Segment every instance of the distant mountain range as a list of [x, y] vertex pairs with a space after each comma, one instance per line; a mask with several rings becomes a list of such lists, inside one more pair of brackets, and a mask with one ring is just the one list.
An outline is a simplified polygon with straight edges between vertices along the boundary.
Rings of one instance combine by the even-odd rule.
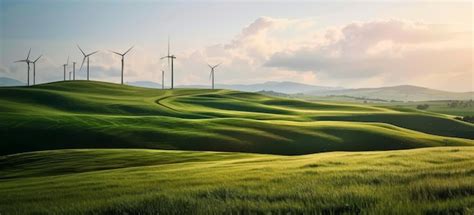
[[[278, 82], [270, 81], [265, 83], [253, 84], [217, 84], [215, 88], [222, 89], [228, 89], [251, 92], [257, 92], [261, 91], [265, 94], [273, 94], [277, 95], [289, 94], [301, 94], [307, 97], [342, 96], [358, 98], [363, 98], [375, 100], [416, 101], [445, 100], [467, 100], [474, 99], [474, 92], [452, 92], [432, 89], [423, 87], [408, 85], [404, 85], [388, 87], [348, 89], [337, 87], [318, 86], [292, 82]], [[149, 81], [126, 82], [127, 85], [151, 88], [161, 88], [161, 84]], [[24, 86], [26, 83], [10, 78], [0, 77], [0, 86]], [[211, 88], [207, 85], [181, 85], [176, 88]]]
[[[343, 88], [334, 87], [318, 86], [299, 83], [293, 82], [275, 82], [271, 81], [263, 83], [255, 84], [250, 84], [246, 85], [242, 84], [216, 84], [216, 89], [230, 89], [234, 90], [251, 92], [266, 91], [273, 91], [287, 94], [291, 94], [307, 92], [314, 91], [319, 91], [338, 90]], [[144, 81], [138, 81], [136, 82], [128, 82], [127, 85], [146, 87], [157, 88], [161, 88], [160, 84], [154, 82]], [[176, 88], [210, 88], [210, 85], [180, 85]]]
[[[318, 86], [291, 82], [264, 82], [266, 83], [244, 85], [240, 84], [231, 85], [217, 84], [215, 88], [222, 89], [228, 89], [251, 92], [257, 92], [264, 91], [264, 94], [272, 93], [295, 94], [302, 94], [305, 96], [344, 96], [358, 98], [364, 98], [374, 100], [384, 100], [388, 101], [392, 100], [399, 101], [418, 101], [441, 100], [467, 100], [474, 99], [474, 92], [452, 92], [432, 89], [423, 87], [408, 85], [404, 85], [388, 87], [372, 88], [345, 89], [338, 87]], [[182, 85], [177, 88], [208, 88], [211, 86], [201, 85]], [[161, 88], [161, 85], [155, 83], [154, 85], [146, 82], [148, 84], [141, 84], [136, 82], [132, 85], [139, 86]]]
[[261, 83], [257, 84], [241, 85], [216, 85], [217, 88], [232, 89], [242, 91], [254, 92], [261, 91], [273, 91], [288, 94], [302, 93], [307, 92], [314, 91], [316, 92], [334, 90], [339, 90], [344, 89], [339, 87], [318, 86], [299, 83], [293, 82], [275, 82], [271, 81], [269, 82]]
[[157, 88], [162, 89], [161, 84], [155, 83], [157, 82], [147, 81], [137, 81], [135, 82], [126, 82], [127, 85], [140, 87], [153, 88]]
[[345, 96], [361, 98], [374, 99], [391, 100], [402, 101], [418, 101], [441, 100], [467, 100], [474, 99], [474, 92], [452, 92], [444, 91], [421, 87], [409, 85], [400, 85], [400, 86], [373, 88], [345, 89], [340, 90], [318, 91], [313, 91], [305, 93], [305, 95], [316, 96]]
[[0, 77], [0, 86], [20, 86], [27, 85], [23, 82], [19, 81], [15, 79], [4, 77]]

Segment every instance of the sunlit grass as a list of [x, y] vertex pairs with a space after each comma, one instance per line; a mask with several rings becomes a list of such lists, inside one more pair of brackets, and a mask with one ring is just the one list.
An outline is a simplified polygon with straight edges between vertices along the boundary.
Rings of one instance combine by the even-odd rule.
[[191, 213], [205, 214], [222, 213], [334, 213], [417, 214], [446, 214], [450, 213], [469, 214], [473, 212], [474, 198], [474, 147], [436, 147], [425, 149], [378, 152], [338, 152], [299, 156], [286, 156], [228, 153], [121, 149], [97, 150], [65, 150], [37, 152], [5, 156], [0, 159], [0, 213], [6, 214], [45, 213], [72, 214], [97, 213], [122, 214]]

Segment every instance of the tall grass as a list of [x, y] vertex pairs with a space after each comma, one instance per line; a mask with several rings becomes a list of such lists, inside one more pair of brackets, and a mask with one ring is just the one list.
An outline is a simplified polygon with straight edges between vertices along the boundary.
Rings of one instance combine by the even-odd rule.
[[359, 214], [472, 214], [474, 207], [474, 147], [435, 147], [424, 149], [377, 152], [338, 152], [299, 156], [284, 156], [230, 153], [194, 152], [147, 150], [59, 150], [19, 154], [0, 157], [0, 213], [5, 214], [150, 214], [249, 214]]

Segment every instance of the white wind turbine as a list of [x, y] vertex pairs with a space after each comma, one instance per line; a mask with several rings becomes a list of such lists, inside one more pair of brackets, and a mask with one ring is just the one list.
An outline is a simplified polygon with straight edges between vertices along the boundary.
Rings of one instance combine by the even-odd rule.
[[27, 86], [31, 85], [28, 83], [30, 83], [29, 78], [30, 80], [30, 66], [31, 60], [30, 62], [29, 57], [31, 52], [31, 48], [30, 48], [26, 59], [22, 60], [14, 61], [17, 62], [25, 62], [27, 65]]
[[81, 70], [86, 59], [87, 59], [87, 80], [89, 80], [89, 57], [94, 54], [98, 52], [98, 51], [93, 52], [88, 54], [84, 54], [86, 53], [81, 49], [79, 45], [77, 45], [77, 46], [83, 55], [83, 57], [84, 55], [83, 60], [81, 64], [80, 70]]
[[173, 55], [170, 55], [170, 42], [168, 37], [168, 52], [167, 56], [162, 57], [161, 59], [167, 58], [168, 60], [168, 65], [170, 62], [171, 59], [171, 89], [175, 88], [174, 87], [174, 59], [175, 59], [177, 58]]
[[122, 54], [114, 51], [110, 51], [112, 52], [120, 56], [121, 56], [121, 83], [123, 86], [123, 82], [124, 68], [124, 57], [133, 47], [134, 46], [130, 47], [127, 51]]
[[210, 79], [212, 79], [212, 89], [214, 89], [215, 73], [215, 68], [219, 66], [221, 63], [218, 64], [213, 66], [212, 67], [209, 63], [208, 66], [209, 66], [211, 70], [210, 75]]
[[36, 74], [35, 72], [36, 68], [35, 70], [36, 66], [36, 62], [43, 56], [41, 55], [33, 61], [31, 62], [33, 65], [33, 85], [35, 85], [35, 80]]

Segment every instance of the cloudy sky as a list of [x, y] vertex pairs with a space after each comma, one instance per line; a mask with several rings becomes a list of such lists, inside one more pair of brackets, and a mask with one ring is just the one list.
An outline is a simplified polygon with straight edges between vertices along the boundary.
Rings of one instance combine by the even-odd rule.
[[[216, 82], [228, 84], [259, 83], [269, 81], [288, 81], [327, 86], [354, 87], [376, 87], [409, 84], [453, 91], [473, 91], [473, 3], [469, 1], [446, 2], [412, 1], [277, 1], [104, 1], [84, 1], [0, 0], [0, 77], [10, 77], [26, 82], [26, 65], [12, 62], [25, 58], [29, 48], [32, 48], [32, 58], [43, 55], [37, 66], [37, 79], [39, 83], [61, 80], [63, 76], [62, 64], [66, 63], [68, 56], [80, 66], [82, 57], [75, 44], [81, 45], [85, 52], [101, 51], [91, 57], [91, 79], [115, 82], [120, 82], [120, 58], [108, 50], [123, 52], [131, 46], [136, 45], [126, 58], [126, 68], [125, 81], [150, 81], [161, 82], [161, 70], [168, 70], [167, 63], [159, 58], [167, 53], [167, 39], [170, 35], [172, 54], [176, 54], [175, 68], [176, 84], [209, 84], [209, 70], [207, 63], [213, 64], [222, 63], [216, 73]], [[85, 78], [85, 69], [76, 73], [79, 79]]]

